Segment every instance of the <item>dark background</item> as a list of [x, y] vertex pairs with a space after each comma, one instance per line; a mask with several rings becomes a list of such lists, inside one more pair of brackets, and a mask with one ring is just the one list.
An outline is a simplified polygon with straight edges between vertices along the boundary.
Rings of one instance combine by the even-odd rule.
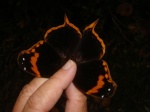
[[17, 64], [17, 56], [20, 51], [29, 47], [37, 42], [42, 39], [45, 33], [50, 27], [62, 24], [64, 17], [64, 13], [66, 13], [70, 21], [82, 30], [86, 26], [92, 22], [99, 18], [99, 22], [96, 28], [96, 30], [104, 41], [106, 45], [106, 53], [103, 58], [108, 63], [113, 80], [114, 79], [118, 86], [115, 94], [112, 98], [110, 104], [105, 111], [110, 112], [150, 112], [150, 43], [150, 38], [150, 1], [148, 0], [81, 0], [71, 0], [67, 1], [61, 0], [43, 0], [39, 1], [29, 0], [6, 0], [0, 3], [0, 112], [10, 112], [19, 93], [23, 86], [32, 80], [33, 76], [23, 72]]

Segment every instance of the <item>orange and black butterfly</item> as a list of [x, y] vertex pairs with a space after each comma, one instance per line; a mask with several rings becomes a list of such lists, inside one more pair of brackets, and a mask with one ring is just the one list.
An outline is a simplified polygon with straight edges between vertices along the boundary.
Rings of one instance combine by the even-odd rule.
[[77, 66], [77, 72], [73, 82], [79, 90], [88, 95], [91, 95], [100, 98], [107, 98], [111, 97], [114, 93], [116, 89], [116, 85], [114, 81], [112, 80], [107, 63], [103, 60], [101, 60], [105, 52], [105, 45], [103, 41], [95, 31], [95, 27], [98, 21], [98, 20], [89, 25], [84, 29], [83, 33], [80, 32], [79, 28], [74, 25], [75, 24], [70, 23], [66, 15], [64, 18], [64, 23], [61, 25], [54, 27], [50, 28], [46, 33], [44, 37], [44, 40], [41, 40], [30, 48], [21, 52], [18, 57], [18, 62], [20, 67], [25, 71], [29, 73], [38, 77], [46, 77], [48, 78], [59, 69], [70, 59], [74, 60], [76, 62]]

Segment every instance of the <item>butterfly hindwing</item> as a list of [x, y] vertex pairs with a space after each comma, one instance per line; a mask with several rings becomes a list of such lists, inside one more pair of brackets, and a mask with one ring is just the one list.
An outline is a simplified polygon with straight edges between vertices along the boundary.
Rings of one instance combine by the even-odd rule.
[[66, 15], [64, 19], [64, 24], [60, 25], [59, 26], [50, 28], [46, 33], [45, 36], [44, 40], [53, 47], [60, 56], [65, 60], [69, 59], [74, 53], [75, 50], [77, 49], [79, 41], [81, 40], [82, 34], [81, 34], [79, 29], [76, 26], [69, 22], [68, 18], [67, 17]]
[[102, 58], [105, 52], [105, 45], [103, 41], [95, 31], [95, 27], [98, 21], [97, 19], [96, 21], [95, 21], [89, 25], [84, 29], [83, 34], [81, 45], [77, 53], [76, 59], [77, 58], [81, 57], [80, 58], [80, 59], [82, 62], [86, 62], [92, 60], [98, 60]]

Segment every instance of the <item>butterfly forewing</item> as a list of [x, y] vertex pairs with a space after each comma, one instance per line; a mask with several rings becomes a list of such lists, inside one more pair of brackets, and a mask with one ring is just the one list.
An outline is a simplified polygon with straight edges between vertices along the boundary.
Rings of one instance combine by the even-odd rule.
[[48, 44], [43, 41], [39, 41], [39, 42], [34, 45], [34, 46], [27, 50], [22, 51], [19, 55], [18, 60], [18, 62], [21, 68], [25, 71], [38, 77], [49, 77], [54, 73], [61, 67], [63, 62], [62, 61], [62, 60], [52, 47], [48, 45]]
[[90, 95], [92, 95], [103, 98], [107, 98], [111, 97], [114, 93], [116, 88], [116, 84], [112, 81], [109, 71], [109, 69], [106, 62], [102, 60], [95, 60], [97, 61], [86, 62], [88, 63], [83, 63], [79, 65], [78, 66], [78, 70], [76, 74], [76, 76], [73, 82], [74, 82], [74, 83], [77, 87], [81, 89], [81, 91], [85, 91], [83, 92]]

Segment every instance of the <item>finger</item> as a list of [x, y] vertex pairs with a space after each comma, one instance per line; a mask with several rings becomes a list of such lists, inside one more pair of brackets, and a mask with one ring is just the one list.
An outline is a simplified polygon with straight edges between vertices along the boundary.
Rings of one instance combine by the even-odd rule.
[[25, 104], [24, 112], [42, 112], [46, 112], [50, 110], [56, 103], [60, 97], [64, 89], [65, 89], [69, 86], [73, 79], [75, 75], [76, 71], [76, 65], [73, 61], [69, 60], [60, 70], [55, 73], [52, 77], [39, 87], [35, 93], [31, 96], [27, 102], [26, 106]]
[[86, 96], [82, 93], [75, 87], [73, 83], [72, 82], [66, 90], [66, 94], [68, 99], [66, 104], [66, 108], [65, 112], [87, 112], [87, 104], [86, 100], [87, 100]]
[[29, 98], [37, 89], [38, 88], [47, 80], [49, 79], [47, 78], [34, 78], [29, 84], [25, 85], [21, 92], [20, 93], [14, 106], [13, 111], [14, 112], [21, 112], [23, 109], [26, 103]]

